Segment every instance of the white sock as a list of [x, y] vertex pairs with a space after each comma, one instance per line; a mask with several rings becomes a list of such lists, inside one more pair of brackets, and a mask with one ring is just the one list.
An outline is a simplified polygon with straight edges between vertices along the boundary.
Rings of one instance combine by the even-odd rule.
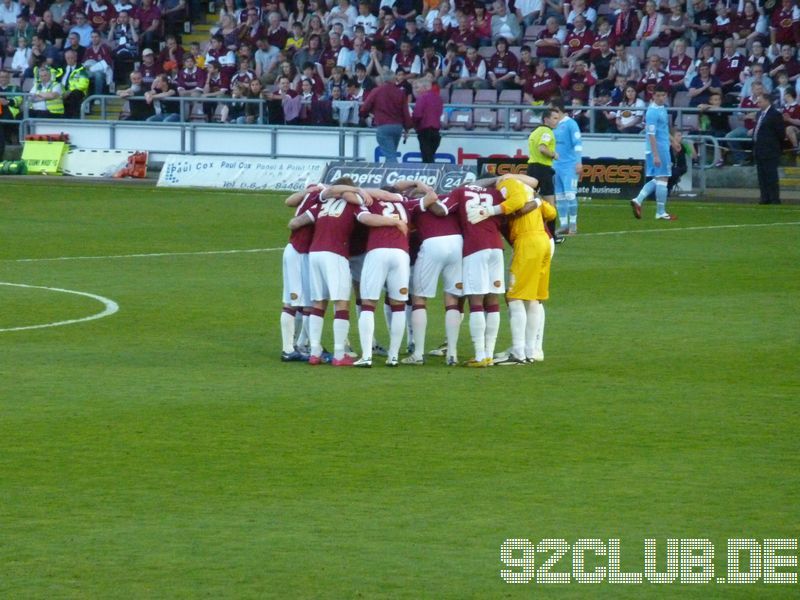
[[308, 346], [310, 342], [309, 331], [309, 314], [303, 313], [300, 320], [300, 327], [296, 328], [297, 336], [296, 345], [301, 347]]
[[536, 301], [526, 301], [526, 317], [525, 340], [525, 358], [534, 358], [535, 350], [535, 340], [538, 321], [537, 317], [538, 313], [537, 305], [540, 304]]
[[463, 319], [463, 313], [457, 309], [448, 309], [445, 314], [445, 325], [448, 348], [447, 351], [447, 356], [457, 359], [457, 347], [461, 323]]
[[336, 311], [336, 315], [333, 322], [334, 344], [334, 359], [342, 359], [344, 356], [345, 346], [350, 326], [348, 311]]
[[493, 358], [497, 336], [498, 336], [500, 325], [500, 314], [498, 310], [493, 312], [486, 312], [485, 350], [486, 356], [488, 358]]
[[290, 314], [285, 311], [281, 311], [280, 320], [282, 343], [282, 352], [286, 353], [290, 353], [294, 351], [295, 319], [295, 315]]
[[[303, 320], [303, 315], [302, 308], [298, 308], [295, 314], [294, 328], [295, 334], [299, 339], [302, 336]], [[294, 344], [299, 345], [297, 341], [293, 341]]]
[[414, 356], [421, 359], [424, 355], [426, 330], [427, 326], [427, 311], [425, 307], [419, 307], [411, 311], [411, 319], [412, 337], [414, 344]]
[[406, 332], [406, 315], [404, 306], [401, 310], [391, 311], [390, 338], [390, 343], [388, 353], [388, 360], [397, 360], [399, 356], [399, 350]]
[[538, 318], [534, 349], [534, 357], [538, 360], [542, 360], [544, 356], [543, 351], [543, 340], [545, 325], [545, 310], [543, 302], [536, 302]]
[[370, 310], [362, 310], [358, 320], [358, 325], [360, 341], [362, 353], [362, 358], [367, 359], [372, 359], [374, 331], [374, 311]]
[[522, 300], [510, 300], [508, 304], [509, 321], [512, 343], [512, 351], [515, 357], [520, 359], [525, 357], [525, 345], [527, 316], [524, 304]]
[[383, 311], [387, 332], [391, 327], [392, 316], [391, 305], [385, 302], [383, 304]]
[[413, 309], [411, 305], [407, 303], [405, 307], [406, 329], [406, 335], [407, 343], [409, 344], [413, 343], [414, 339], [412, 316]]
[[311, 315], [309, 317], [309, 328], [310, 346], [311, 354], [318, 357], [322, 351], [321, 339], [322, 335], [324, 320], [323, 316]]
[[469, 325], [470, 333], [474, 347], [475, 353], [475, 360], [479, 362], [486, 358], [485, 344], [486, 328], [486, 318], [483, 310], [477, 311], [470, 310], [469, 321]]

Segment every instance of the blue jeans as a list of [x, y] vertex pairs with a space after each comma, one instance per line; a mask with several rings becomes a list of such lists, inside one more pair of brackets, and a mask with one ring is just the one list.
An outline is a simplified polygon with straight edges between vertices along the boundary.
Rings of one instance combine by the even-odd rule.
[[[747, 150], [751, 144], [747, 142], [735, 142], [731, 141], [728, 144], [732, 153], [732, 158], [735, 164], [745, 161], [748, 155]], [[745, 127], [737, 127], [724, 136], [727, 138], [745, 138], [750, 137], [750, 135]]]
[[179, 113], [162, 113], [160, 114], [151, 116], [146, 120], [149, 122], [180, 122], [180, 117]]
[[376, 127], [376, 141], [381, 151], [385, 158], [385, 163], [397, 163], [399, 157], [398, 148], [403, 131], [402, 125], [398, 124], [388, 124]]

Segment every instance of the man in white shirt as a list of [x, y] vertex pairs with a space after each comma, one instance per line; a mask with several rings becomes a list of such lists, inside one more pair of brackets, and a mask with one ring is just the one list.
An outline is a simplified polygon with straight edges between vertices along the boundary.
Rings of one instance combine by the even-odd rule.
[[20, 12], [20, 8], [18, 3], [11, 0], [3, 0], [0, 4], [0, 48], [6, 49], [8, 42], [7, 38], [11, 38], [13, 32], [17, 25], [17, 18]]

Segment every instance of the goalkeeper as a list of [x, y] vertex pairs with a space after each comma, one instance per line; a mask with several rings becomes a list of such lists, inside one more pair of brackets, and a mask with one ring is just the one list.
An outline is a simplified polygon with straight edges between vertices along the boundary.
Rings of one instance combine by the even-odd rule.
[[[505, 175], [498, 180], [497, 187], [507, 199], [502, 205], [502, 213], [509, 215], [509, 237], [513, 245], [513, 257], [510, 269], [507, 299], [512, 340], [512, 351], [507, 355], [494, 363], [498, 365], [516, 365], [543, 360], [542, 346], [544, 325], [544, 310], [542, 302], [549, 297], [549, 281], [553, 242], [546, 228], [546, 222], [553, 221], [557, 213], [551, 204], [535, 196], [534, 189], [538, 183], [537, 179], [522, 175]], [[470, 217], [471, 222], [476, 222], [501, 211], [491, 210], [475, 211]]]

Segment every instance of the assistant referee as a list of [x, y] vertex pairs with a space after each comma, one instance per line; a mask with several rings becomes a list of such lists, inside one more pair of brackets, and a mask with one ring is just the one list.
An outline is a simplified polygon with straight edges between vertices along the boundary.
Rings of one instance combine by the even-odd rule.
[[[527, 175], [540, 181], [538, 191], [544, 200], [554, 206], [554, 185], [553, 181], [554, 173], [552, 166], [553, 160], [558, 157], [555, 148], [555, 136], [552, 129], [556, 124], [558, 118], [556, 109], [545, 109], [542, 119], [543, 123], [530, 134], [528, 141], [529, 147], [529, 156], [527, 170]], [[549, 221], [547, 226], [556, 244], [564, 239], [555, 235], [555, 221]]]

